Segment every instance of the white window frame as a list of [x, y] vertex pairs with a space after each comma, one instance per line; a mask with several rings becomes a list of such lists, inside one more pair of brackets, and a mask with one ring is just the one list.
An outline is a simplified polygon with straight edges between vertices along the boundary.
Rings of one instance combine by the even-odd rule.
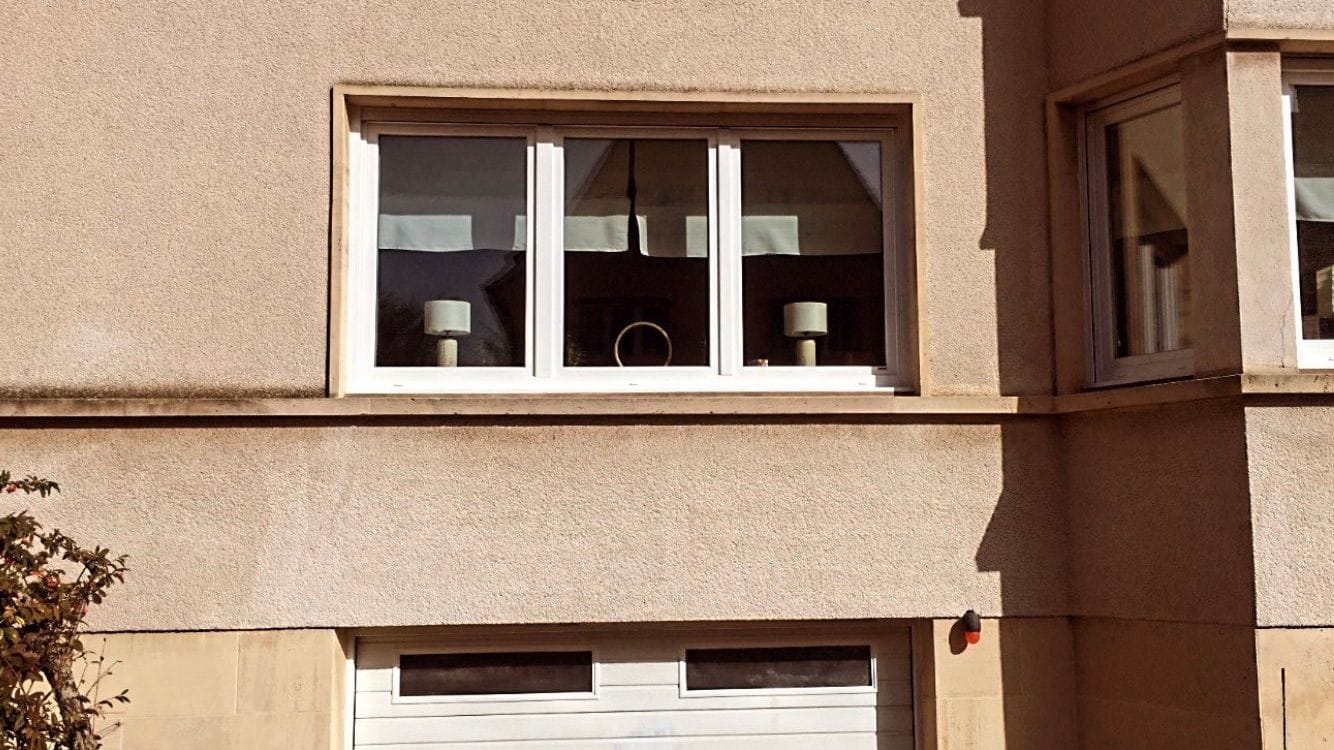
[[1334, 86], [1334, 62], [1308, 60], [1284, 66], [1282, 102], [1288, 218], [1291, 284], [1291, 299], [1297, 369], [1310, 370], [1334, 370], [1334, 339], [1304, 339], [1301, 318], [1300, 283], [1300, 264], [1295, 197], [1295, 149], [1292, 116], [1294, 112], [1294, 87], [1299, 86]]
[[[447, 391], [501, 390], [522, 389], [530, 379], [536, 350], [532, 320], [535, 298], [535, 242], [534, 223], [535, 201], [533, 176], [537, 159], [549, 158], [538, 144], [536, 128], [386, 123], [366, 125], [353, 131], [353, 147], [349, 149], [349, 245], [346, 326], [349, 336], [347, 371], [350, 393], [425, 393]], [[526, 204], [526, 284], [525, 366], [517, 367], [454, 368], [447, 383], [441, 383], [440, 373], [429, 367], [375, 367], [378, 285], [379, 137], [384, 136], [418, 136], [526, 138], [528, 182]]]
[[[908, 390], [907, 310], [901, 290], [907, 262], [899, 215], [903, 196], [895, 127], [852, 129], [561, 126], [463, 125], [424, 123], [363, 122], [355, 118], [350, 122], [347, 254], [347, 301], [342, 314], [348, 343], [343, 364], [348, 394], [408, 394], [553, 392], [894, 391]], [[528, 150], [525, 361], [524, 367], [375, 367], [378, 246], [378, 138], [384, 135], [414, 135], [528, 138]], [[563, 139], [568, 138], [665, 138], [707, 141], [709, 153], [710, 364], [706, 366], [599, 368], [565, 367], [563, 354], [564, 304], [563, 222], [555, 220], [564, 215]], [[745, 367], [742, 359], [741, 140], [849, 140], [881, 142], [885, 343], [885, 366]]]
[[1086, 271], [1088, 378], [1090, 387], [1108, 386], [1191, 377], [1195, 374], [1194, 348], [1123, 357], [1116, 357], [1114, 288], [1111, 264], [1111, 241], [1107, 219], [1110, 207], [1106, 187], [1106, 129], [1111, 125], [1182, 104], [1179, 84], [1161, 82], [1093, 105], [1083, 111], [1079, 129], [1079, 158], [1082, 176], [1083, 227]]
[[[500, 644], [489, 644], [473, 647], [455, 644], [448, 647], [410, 646], [399, 648], [395, 654], [392, 672], [392, 684], [391, 703], [398, 704], [504, 703], [530, 701], [589, 701], [598, 699], [600, 680], [600, 662], [598, 649], [591, 646], [574, 644], [538, 645], [524, 643], [520, 645]], [[444, 654], [524, 653], [523, 652], [541, 653], [554, 652], [587, 652], [591, 654], [591, 691], [573, 692], [519, 693], [486, 693], [451, 695], [404, 696], [401, 692], [401, 658], [405, 655]]]

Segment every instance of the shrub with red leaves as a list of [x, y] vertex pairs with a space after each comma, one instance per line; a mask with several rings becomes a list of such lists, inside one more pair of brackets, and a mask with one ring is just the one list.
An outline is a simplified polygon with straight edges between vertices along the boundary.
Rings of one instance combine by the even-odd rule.
[[[102, 658], [86, 649], [80, 637], [90, 606], [100, 604], [111, 586], [124, 580], [126, 557], [112, 557], [108, 549], [86, 549], [57, 530], [45, 530], [26, 510], [0, 517], [0, 750], [95, 750], [101, 746], [96, 720], [108, 710], [129, 700], [125, 692], [103, 699], [96, 698], [99, 682], [109, 673]], [[0, 491], [10, 494], [20, 492], [45, 497], [60, 490], [56, 482], [32, 476], [16, 480], [8, 471], [0, 471]], [[86, 679], [88, 669], [94, 670], [94, 679]]]

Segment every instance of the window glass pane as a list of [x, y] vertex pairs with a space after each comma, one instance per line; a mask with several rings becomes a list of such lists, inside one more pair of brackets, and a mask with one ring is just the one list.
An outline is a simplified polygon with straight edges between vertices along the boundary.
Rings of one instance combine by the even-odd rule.
[[709, 364], [709, 199], [708, 146], [706, 140], [564, 139], [565, 194], [564, 256], [565, 288], [565, 322], [564, 361], [567, 366], [617, 366], [617, 353], [623, 366], [703, 366]]
[[1293, 139], [1298, 251], [1298, 288], [1303, 339], [1334, 339], [1334, 87], [1303, 86], [1297, 88], [1293, 103]]
[[882, 159], [879, 141], [793, 141], [747, 140], [742, 143], [742, 202], [743, 348], [746, 365], [882, 365], [886, 363]]
[[1188, 259], [1187, 207], [1181, 113], [1179, 104], [1106, 126], [1105, 135], [1107, 215], [1115, 332], [1115, 356], [1124, 357], [1189, 348], [1190, 291]]
[[866, 646], [820, 646], [814, 647], [741, 648], [686, 650], [686, 689], [695, 690], [838, 687], [868, 686], [872, 684], [870, 647]]
[[378, 304], [376, 366], [438, 366], [450, 363], [449, 349], [456, 349], [458, 366], [523, 366], [525, 357], [527, 142], [522, 138], [381, 136], [379, 140]]
[[566, 692], [588, 693], [593, 691], [591, 651], [567, 652], [527, 652], [428, 654], [404, 654], [400, 656], [399, 675], [399, 692], [404, 696], [553, 693]]

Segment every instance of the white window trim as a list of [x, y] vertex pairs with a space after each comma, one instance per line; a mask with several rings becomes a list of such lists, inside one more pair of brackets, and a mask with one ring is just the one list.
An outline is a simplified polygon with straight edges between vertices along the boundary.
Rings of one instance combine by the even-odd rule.
[[[806, 638], [791, 636], [765, 639], [719, 639], [685, 643], [679, 648], [678, 679], [679, 696], [683, 698], [839, 694], [876, 693], [879, 689], [879, 650], [878, 641], [874, 639], [863, 640]], [[822, 647], [827, 646], [869, 647], [871, 684], [860, 686], [769, 688], [690, 689], [688, 685], [686, 656], [688, 650], [812, 647]]]
[[1334, 67], [1316, 67], [1284, 71], [1282, 101], [1288, 219], [1292, 314], [1297, 368], [1307, 370], [1334, 370], [1334, 339], [1304, 339], [1301, 318], [1300, 283], [1300, 268], [1295, 195], [1295, 156], [1293, 127], [1292, 123], [1294, 86], [1334, 86]]
[[[592, 646], [583, 646], [575, 644], [541, 645], [523, 643], [519, 644], [491, 644], [475, 647], [457, 645], [446, 648], [423, 646], [402, 647], [397, 651], [392, 672], [392, 686], [391, 701], [396, 704], [442, 704], [538, 701], [597, 700], [599, 694], [600, 676], [600, 662], [598, 649]], [[526, 693], [508, 693], [449, 695], [403, 696], [400, 689], [401, 669], [401, 657], [405, 655], [448, 654], [513, 653], [511, 652], [591, 652], [591, 691], [578, 692]]]
[[[902, 191], [895, 127], [859, 129], [764, 129], [621, 127], [560, 127], [370, 123], [350, 122], [348, 216], [347, 302], [342, 313], [349, 340], [343, 364], [348, 394], [542, 393], [788, 391], [909, 391], [905, 295], [901, 293], [907, 262], [899, 215]], [[490, 137], [524, 137], [528, 138], [527, 237], [527, 319], [524, 366], [472, 368], [382, 367], [374, 366], [377, 289], [378, 137], [385, 134]], [[563, 137], [650, 137], [706, 140], [709, 146], [710, 365], [697, 367], [565, 368], [560, 346], [564, 328], [563, 225], [554, 219], [564, 214]], [[880, 140], [887, 364], [883, 366], [743, 367], [741, 304], [740, 140]]]
[[[533, 217], [535, 199], [532, 176], [536, 160], [544, 157], [534, 128], [423, 125], [405, 124], [372, 125], [354, 129], [349, 155], [349, 213], [350, 217], [346, 326], [349, 336], [347, 372], [349, 383], [348, 393], [371, 394], [521, 389], [531, 377], [530, 371], [535, 355], [535, 335], [531, 319], [525, 327], [525, 367], [454, 368], [448, 382], [442, 385], [439, 372], [431, 368], [375, 367], [375, 357], [378, 292], [378, 138], [383, 135], [420, 135], [527, 138], [528, 165], [527, 214]], [[526, 308], [533, 311], [535, 299], [534, 221], [526, 223]]]
[[1145, 92], [1136, 91], [1088, 108], [1081, 115], [1079, 129], [1079, 159], [1081, 170], [1086, 298], [1086, 332], [1089, 387], [1101, 387], [1189, 377], [1195, 374], [1194, 348], [1117, 358], [1115, 351], [1115, 307], [1111, 268], [1111, 242], [1105, 218], [1109, 207], [1106, 192], [1105, 133], [1107, 126], [1181, 103], [1180, 89], [1177, 83], [1162, 83]]

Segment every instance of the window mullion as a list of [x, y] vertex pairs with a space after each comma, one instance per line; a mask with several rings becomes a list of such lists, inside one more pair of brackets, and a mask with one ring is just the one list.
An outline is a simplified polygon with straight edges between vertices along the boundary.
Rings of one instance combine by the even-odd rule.
[[733, 132], [720, 130], [718, 136], [716, 189], [718, 278], [717, 326], [719, 347], [718, 371], [725, 376], [741, 374], [742, 350], [741, 217], [741, 172], [739, 140]]
[[533, 260], [535, 284], [532, 311], [532, 327], [534, 331], [534, 374], [539, 378], [553, 378], [558, 374], [561, 363], [563, 319], [563, 162], [560, 138], [553, 128], [539, 128], [537, 136], [534, 182], [535, 228], [533, 235], [534, 256]]

